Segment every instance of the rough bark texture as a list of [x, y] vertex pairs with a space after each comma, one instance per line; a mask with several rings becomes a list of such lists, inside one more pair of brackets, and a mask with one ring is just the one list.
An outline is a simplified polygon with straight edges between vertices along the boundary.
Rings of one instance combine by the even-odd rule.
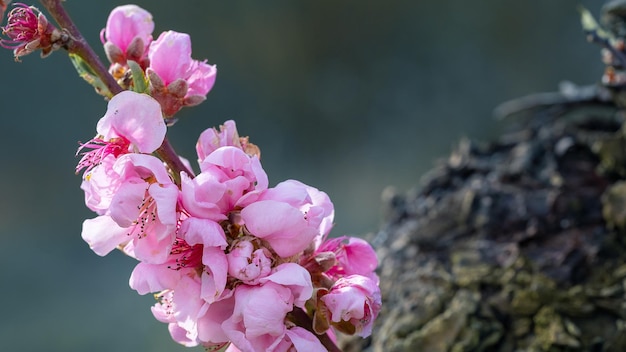
[[626, 185], [623, 181], [625, 141], [620, 114], [616, 108], [590, 109], [586, 106], [571, 109], [567, 104], [556, 104], [535, 112], [515, 131], [488, 145], [465, 141], [425, 179], [420, 189], [405, 195], [387, 194], [388, 222], [372, 240], [379, 253], [383, 308], [371, 339], [346, 341], [345, 351], [626, 351], [626, 239], [623, 228], [626, 223]]
[[517, 114], [508, 121], [518, 126], [494, 142], [486, 145], [465, 141], [424, 179], [421, 188], [403, 195], [387, 193], [388, 220], [382, 230], [371, 239], [379, 254], [383, 307], [371, 338], [363, 340], [355, 339], [342, 340], [344, 351], [434, 351], [626, 351], [626, 127], [623, 120], [626, 100], [626, 0], [612, 0], [604, 6], [602, 16], [604, 32], [591, 20], [583, 21], [589, 39], [603, 46], [603, 60], [607, 67], [602, 86], [579, 87], [564, 85], [558, 93], [533, 95], [503, 106], [499, 111], [504, 115]]

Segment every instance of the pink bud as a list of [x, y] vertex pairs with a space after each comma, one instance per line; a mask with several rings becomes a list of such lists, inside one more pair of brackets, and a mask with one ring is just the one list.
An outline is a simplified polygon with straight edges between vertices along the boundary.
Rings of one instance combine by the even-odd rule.
[[[381, 300], [380, 289], [374, 281], [364, 276], [358, 275], [352, 275], [336, 281], [327, 294], [321, 297], [321, 301], [325, 304], [330, 314], [330, 319], [342, 332], [349, 333], [355, 333], [362, 337], [370, 336], [373, 323], [379, 312], [382, 304]], [[348, 330], [344, 325], [339, 323], [347, 323], [352, 327]]]
[[359, 238], [342, 236], [328, 240], [321, 245], [315, 252], [320, 253], [331, 252], [335, 254], [337, 264], [327, 270], [326, 274], [332, 277], [337, 278], [356, 274], [366, 276], [376, 280], [374, 271], [378, 265], [376, 253], [368, 242]]
[[166, 31], [161, 34], [150, 46], [148, 54], [150, 61], [149, 69], [155, 72], [161, 79], [166, 86], [178, 79], [186, 79], [189, 77], [192, 64], [191, 51], [191, 40], [188, 34], [171, 31]]
[[233, 277], [238, 279], [247, 284], [254, 285], [258, 283], [260, 278], [267, 276], [271, 271], [271, 255], [268, 250], [264, 248], [254, 249], [254, 245], [249, 241], [240, 241], [235, 246], [227, 255], [228, 261], [228, 273]]
[[[184, 106], [191, 106], [199, 104], [204, 100], [206, 95], [212, 88], [215, 81], [216, 70], [215, 66], [209, 65], [204, 61], [193, 60], [191, 56], [191, 40], [188, 34], [171, 31], [165, 31], [150, 45], [148, 56], [150, 63], [146, 72], [150, 82], [151, 95], [160, 102], [167, 117], [171, 117]], [[178, 83], [181, 79], [185, 85]]]
[[[147, 11], [135, 5], [123, 5], [113, 9], [108, 18], [106, 26], [102, 33], [102, 37], [103, 43], [112, 43], [124, 53], [127, 54], [132, 43], [137, 37], [143, 45], [135, 43], [132, 52], [136, 55], [139, 51], [143, 52], [152, 39], [152, 32], [154, 29], [154, 23], [152, 19], [152, 15]], [[139, 50], [136, 46], [143, 47]]]

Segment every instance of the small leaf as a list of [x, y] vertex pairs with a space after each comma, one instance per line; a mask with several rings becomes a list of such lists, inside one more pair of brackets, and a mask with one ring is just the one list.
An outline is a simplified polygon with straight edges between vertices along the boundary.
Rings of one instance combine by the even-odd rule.
[[143, 70], [142, 70], [140, 66], [137, 62], [128, 59], [127, 63], [131, 71], [133, 84], [133, 91], [140, 93], [148, 93], [148, 82]]
[[97, 93], [110, 99], [113, 95], [109, 90], [106, 85], [98, 76], [93, 70], [80, 56], [76, 54], [70, 53], [69, 56], [71, 61], [79, 75], [81, 77], [88, 83], [93, 86]]

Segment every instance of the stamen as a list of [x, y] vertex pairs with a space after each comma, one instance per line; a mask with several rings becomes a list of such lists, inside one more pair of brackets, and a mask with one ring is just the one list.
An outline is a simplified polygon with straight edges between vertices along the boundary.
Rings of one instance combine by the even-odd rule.
[[[129, 153], [130, 142], [124, 138], [114, 138], [106, 142], [100, 135], [87, 142], [82, 144], [81, 143], [76, 155], [83, 155], [76, 168], [76, 173], [79, 173], [83, 169], [85, 169], [85, 173], [89, 172], [94, 167], [100, 164], [107, 156], [112, 155], [116, 158], [123, 154]], [[82, 152], [84, 149], [91, 149], [91, 151]]]
[[180, 270], [184, 268], [200, 268], [203, 266], [202, 261], [202, 257], [203, 247], [200, 243], [192, 246], [186, 243], [183, 239], [177, 238], [174, 243], [170, 254], [174, 256], [179, 256], [173, 261], [172, 265], [168, 265], [168, 268], [174, 270]]

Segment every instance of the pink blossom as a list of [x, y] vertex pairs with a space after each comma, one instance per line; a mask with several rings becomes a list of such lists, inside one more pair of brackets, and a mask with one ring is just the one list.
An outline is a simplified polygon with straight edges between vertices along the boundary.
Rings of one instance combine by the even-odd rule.
[[154, 29], [154, 23], [152, 19], [152, 15], [147, 11], [135, 5], [124, 5], [114, 8], [111, 12], [107, 21], [106, 28], [102, 30], [101, 35], [102, 39], [107, 55], [112, 63], [125, 63], [127, 58], [132, 60], [137, 61], [144, 55], [146, 49], [152, 40], [152, 33]]
[[[286, 330], [282, 340], [281, 339], [272, 351], [291, 351], [291, 346], [295, 351], [306, 352], [322, 352], [327, 350], [321, 343], [319, 339], [315, 335], [303, 328], [298, 326], [295, 326]], [[233, 344], [230, 344], [224, 352], [240, 352], [243, 351]]]
[[16, 3], [13, 8], [9, 13], [7, 17], [7, 25], [1, 28], [3, 34], [9, 37], [9, 39], [0, 39], [0, 46], [7, 48], [19, 47], [25, 43], [28, 43], [39, 39], [40, 35], [39, 30], [39, 25], [38, 16], [40, 13], [37, 8], [20, 3]]
[[[185, 273], [174, 269], [169, 264], [150, 264], [145, 262], [141, 262], [136, 265], [131, 274], [129, 281], [129, 286], [133, 289], [137, 291], [140, 295], [144, 295], [148, 293], [158, 292], [175, 288], [178, 282]], [[173, 262], [171, 259], [169, 263]]]
[[182, 203], [185, 209], [191, 216], [200, 218], [209, 219], [215, 221], [225, 220], [227, 217], [222, 210], [225, 207], [222, 200], [227, 192], [227, 186], [221, 182], [219, 176], [208, 172], [203, 172], [192, 179], [184, 173], [181, 173], [181, 187]]
[[217, 69], [215, 65], [210, 65], [205, 62], [208, 60], [201, 61], [193, 60], [190, 69], [190, 73], [186, 80], [188, 84], [189, 89], [185, 97], [193, 97], [196, 99], [204, 100], [204, 98], [212, 88], [215, 82]]
[[267, 249], [263, 248], [259, 248], [255, 250], [254, 245], [249, 240], [244, 240], [236, 243], [233, 249], [227, 254], [228, 264], [228, 272], [231, 277], [241, 280], [243, 283], [253, 285], [258, 284], [259, 280], [269, 275], [272, 269], [271, 255]]
[[265, 200], [253, 203], [242, 209], [241, 216], [249, 232], [253, 235], [267, 241], [275, 252], [281, 257], [286, 258], [301, 252], [310, 245], [313, 240], [318, 234], [318, 229], [309, 227], [304, 214], [298, 209], [286, 203], [272, 200]]
[[159, 322], [168, 323], [168, 329], [174, 341], [188, 347], [196, 346], [200, 344], [209, 349], [216, 349], [227, 344], [228, 340], [222, 329], [221, 324], [233, 314], [234, 301], [233, 297], [227, 297], [218, 304], [208, 304], [199, 300], [197, 282], [190, 278], [181, 279], [181, 285], [174, 290], [166, 290], [154, 296], [159, 300], [152, 308], [152, 313]]
[[109, 102], [106, 114], [97, 122], [97, 132], [105, 140], [109, 140], [115, 138], [124, 138], [128, 140], [138, 153], [153, 153], [162, 143], [166, 133], [166, 126], [158, 102], [151, 97], [145, 94], [136, 93], [131, 91], [123, 91], [112, 98]]
[[[83, 179], [80, 187], [84, 192], [86, 206], [99, 215], [105, 214], [108, 210], [112, 199], [118, 187], [119, 175], [112, 170], [117, 157], [115, 154], [111, 154], [98, 160], [96, 165], [90, 165]], [[83, 163], [81, 159], [79, 166]]]
[[191, 40], [188, 34], [171, 31], [167, 31], [162, 33], [151, 45], [148, 55], [150, 60], [150, 64], [149, 69], [157, 74], [165, 86], [179, 79], [185, 80], [189, 77], [192, 64], [194, 60], [191, 57]]
[[202, 162], [207, 156], [220, 147], [228, 146], [232, 146], [240, 149], [250, 156], [255, 156], [260, 159], [260, 149], [248, 141], [248, 137], [240, 137], [237, 131], [235, 122], [233, 120], [229, 120], [219, 127], [219, 131], [214, 128], [208, 128], [202, 132], [197, 142], [196, 147], [199, 162]]
[[[83, 237], [97, 254], [105, 255], [117, 246], [126, 246], [132, 244], [127, 250], [128, 254], [151, 263], [159, 263], [166, 260], [174, 240], [178, 217], [176, 206], [179, 192], [177, 186], [173, 184], [160, 160], [150, 155], [138, 154], [124, 154], [117, 159], [111, 168], [111, 172], [102, 177], [108, 178], [110, 186], [100, 197], [110, 197], [108, 210], [95, 219], [85, 221], [83, 225]], [[94, 187], [94, 192], [99, 191]]]
[[173, 117], [183, 106], [193, 106], [199, 104], [206, 99], [206, 95], [214, 85], [216, 73], [216, 67], [191, 58], [191, 41], [188, 34], [168, 31], [163, 33], [150, 46], [148, 56], [150, 63], [146, 70], [146, 74], [150, 84], [150, 94], [161, 103], [164, 114], [171, 123], [177, 121]]
[[[184, 267], [177, 270], [163, 264], [157, 265], [148, 265], [140, 263], [133, 272], [130, 283], [140, 294], [144, 294], [160, 287], [166, 286], [171, 287], [164, 290], [157, 295], [159, 302], [152, 307], [152, 312], [157, 320], [169, 324], [169, 331], [175, 341], [186, 346], [194, 346], [201, 344], [206, 347], [212, 347], [224, 345], [229, 341], [222, 329], [221, 324], [233, 314], [234, 303], [231, 291], [221, 297], [218, 303], [207, 302], [203, 297], [205, 280], [194, 273], [200, 268]], [[184, 258], [178, 255], [179, 259]]]
[[342, 236], [337, 238], [330, 239], [324, 242], [316, 251], [316, 253], [331, 252], [335, 253], [336, 265], [326, 272], [326, 274], [336, 279], [355, 274], [366, 276], [377, 282], [377, 278], [374, 273], [374, 271], [378, 265], [376, 253], [368, 242], [359, 238]]
[[228, 146], [218, 148], [205, 158], [201, 165], [202, 172], [192, 179], [183, 173], [182, 177], [182, 202], [185, 208], [192, 216], [210, 219], [217, 221], [226, 219], [226, 214], [235, 208], [238, 202], [245, 194], [255, 190], [261, 190], [266, 188], [268, 183], [267, 176], [261, 166], [258, 158], [248, 156], [240, 149]]
[[[235, 147], [225, 146], [217, 149], [210, 154], [200, 163], [200, 168], [204, 172], [214, 168], [213, 172], [219, 172], [221, 181], [232, 185], [229, 188], [231, 193], [229, 205], [233, 206], [243, 194], [255, 190], [265, 190], [268, 186], [268, 177], [263, 169], [257, 156], [250, 156], [240, 149]], [[235, 185], [242, 185], [240, 187]]]
[[202, 345], [206, 347], [218, 347], [226, 345], [229, 341], [227, 336], [223, 329], [222, 324], [233, 315], [235, 301], [233, 293], [231, 290], [228, 294], [223, 296], [218, 303], [208, 304], [204, 305], [201, 310], [197, 320], [198, 338]]
[[317, 336], [313, 335], [312, 333], [301, 327], [296, 326], [291, 328], [286, 331], [286, 337], [290, 340], [294, 347], [296, 351], [305, 352], [324, 351], [328, 351], [321, 343]]
[[284, 322], [287, 313], [293, 310], [293, 295], [288, 288], [272, 282], [269, 282], [261, 286], [240, 285], [235, 290], [235, 304], [232, 316], [223, 322], [222, 327], [228, 339], [242, 351], [265, 351], [272, 350], [283, 341], [286, 330]]
[[[86, 143], [82, 144], [77, 153], [83, 155], [76, 168], [76, 173], [83, 169], [87, 172], [100, 163], [109, 156], [118, 157], [129, 152], [152, 153], [162, 144], [166, 133], [166, 128], [158, 102], [147, 95], [128, 91], [124, 91], [115, 96], [109, 101], [107, 111], [103, 117], [98, 121], [96, 130], [98, 134], [95, 138]], [[91, 149], [91, 151], [82, 152], [83, 149]]]
[[335, 209], [325, 193], [297, 181], [288, 180], [264, 191], [253, 193], [238, 203], [244, 207], [241, 212], [242, 219], [250, 233], [269, 242], [273, 249], [280, 257], [287, 257], [297, 254], [310, 246], [314, 246], [313, 242], [326, 235], [330, 230]]
[[[287, 180], [280, 183], [274, 187], [258, 194], [258, 200], [276, 200], [287, 203], [298, 209], [306, 215], [306, 219], [309, 226], [314, 227], [318, 229], [319, 235], [315, 240], [317, 247], [319, 242], [328, 235], [333, 226], [334, 214], [334, 207], [330, 199], [326, 193], [296, 180]], [[250, 197], [245, 201], [253, 201], [254, 197]]]
[[201, 133], [196, 145], [196, 149], [198, 157], [198, 161], [200, 162], [206, 158], [207, 156], [220, 147], [227, 146], [233, 146], [243, 150], [237, 130], [235, 121], [229, 120], [222, 124], [219, 131], [214, 128], [208, 128]]
[[306, 301], [310, 299], [313, 293], [313, 286], [309, 272], [299, 265], [295, 263], [283, 263], [272, 269], [272, 274], [259, 280], [261, 284], [272, 282], [283, 286], [290, 289], [294, 298], [294, 305], [303, 309]]
[[148, 55], [150, 62], [149, 70], [157, 74], [163, 85], [167, 86], [178, 80], [185, 80], [190, 90], [184, 96], [190, 96], [194, 95], [205, 96], [211, 89], [215, 81], [216, 70], [214, 66], [209, 65], [204, 62], [200, 62], [191, 58], [191, 40], [188, 34], [171, 31], [164, 32], [151, 44]]
[[[355, 330], [342, 332], [355, 333], [363, 337], [370, 336], [373, 323], [379, 312], [382, 304], [379, 287], [375, 282], [367, 277], [359, 275], [351, 275], [337, 280], [328, 293], [322, 296], [321, 300], [328, 310], [332, 322], [336, 324], [342, 322], [348, 322]], [[335, 325], [336, 327], [345, 329], [345, 325]]]
[[157, 296], [161, 300], [152, 309], [153, 314], [158, 321], [169, 323], [169, 331], [175, 341], [186, 346], [190, 347], [198, 345], [197, 317], [205, 304], [200, 298], [199, 292], [200, 286], [196, 279], [186, 276], [182, 276], [173, 290], [166, 290]]
[[187, 265], [187, 266], [201, 272], [201, 289], [200, 296], [206, 303], [212, 303], [221, 299], [223, 295], [228, 293], [226, 289], [228, 267], [228, 263], [225, 251], [227, 244], [224, 232], [220, 225], [213, 221], [205, 219], [188, 218], [184, 220], [181, 226], [181, 235], [185, 242], [192, 246], [201, 246], [202, 252], [201, 263], [195, 266]]
[[[9, 49], [13, 49], [15, 58], [19, 61], [20, 57], [31, 53], [38, 49], [42, 49], [41, 57], [44, 57], [50, 54], [53, 50], [59, 49], [62, 45], [62, 35], [60, 31], [54, 27], [40, 11], [35, 7], [26, 5], [22, 3], [15, 3], [13, 9], [8, 13], [6, 26], [0, 27], [2, 35], [7, 35], [8, 39], [0, 38], [0, 46]], [[6, 2], [0, 1], [0, 14], [4, 15], [4, 11], [10, 1]], [[0, 15], [0, 20], [4, 17]]]
[[130, 286], [141, 294], [169, 289], [173, 289], [177, 280], [183, 276], [195, 277], [200, 287], [199, 297], [209, 304], [218, 300], [225, 294], [228, 266], [225, 250], [227, 243], [223, 229], [215, 222], [207, 219], [185, 218], [181, 222], [178, 233], [180, 237], [176, 238], [166, 260], [156, 265], [149, 265], [145, 263], [139, 263], [131, 275]]

